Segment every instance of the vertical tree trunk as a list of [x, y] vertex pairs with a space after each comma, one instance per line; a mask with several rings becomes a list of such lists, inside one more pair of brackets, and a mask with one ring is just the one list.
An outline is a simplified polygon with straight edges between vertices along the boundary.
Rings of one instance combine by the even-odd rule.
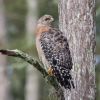
[[[0, 55], [0, 100], [9, 100], [8, 97], [8, 84], [7, 69], [7, 61], [6, 56]], [[7, 44], [6, 39], [7, 39], [6, 36], [6, 31], [5, 22], [5, 18], [4, 9], [3, 0], [0, 0], [0, 48], [4, 48], [6, 45]]]
[[[26, 78], [27, 76], [26, 83], [26, 95], [25, 99], [28, 100], [39, 100], [39, 95], [38, 91], [39, 85], [38, 73], [36, 69], [29, 65], [29, 67], [27, 67], [27, 74]], [[26, 20], [26, 29], [27, 35], [26, 33], [27, 37], [27, 41], [29, 46], [32, 45], [34, 45], [33, 40], [33, 33], [35, 29], [37, 18], [37, 0], [27, 0], [27, 8], [28, 10]]]
[[64, 33], [68, 40], [72, 57], [73, 61], [73, 68], [72, 72], [75, 86], [75, 89], [74, 89], [69, 92], [68, 91], [64, 93], [65, 97], [65, 100], [94, 100], [95, 98], [95, 62], [94, 58], [95, 42], [95, 24], [94, 20], [95, 14], [95, 0], [59, 0], [59, 20], [60, 24], [59, 26], [60, 28]]

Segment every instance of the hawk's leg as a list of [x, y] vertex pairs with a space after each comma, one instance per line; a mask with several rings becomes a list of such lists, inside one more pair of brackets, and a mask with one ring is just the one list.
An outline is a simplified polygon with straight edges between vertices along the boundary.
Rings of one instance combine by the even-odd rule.
[[53, 76], [53, 70], [50, 66], [48, 69], [48, 71], [47, 71], [50, 76]]

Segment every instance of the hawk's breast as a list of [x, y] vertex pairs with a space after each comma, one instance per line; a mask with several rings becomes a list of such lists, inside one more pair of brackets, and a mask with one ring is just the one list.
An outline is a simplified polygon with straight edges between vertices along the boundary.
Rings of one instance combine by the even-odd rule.
[[46, 70], [47, 70], [50, 65], [48, 63], [47, 58], [46, 60], [45, 56], [41, 43], [40, 38], [41, 40], [41, 34], [46, 31], [47, 31], [47, 28], [42, 27], [38, 29], [37, 34], [38, 36], [36, 38], [36, 46], [38, 53], [38, 54], [40, 61], [42, 61], [43, 64]]

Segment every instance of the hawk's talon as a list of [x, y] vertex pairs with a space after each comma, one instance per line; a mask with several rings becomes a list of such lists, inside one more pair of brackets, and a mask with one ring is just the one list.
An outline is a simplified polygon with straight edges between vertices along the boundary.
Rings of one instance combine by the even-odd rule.
[[48, 71], [47, 71], [50, 76], [53, 76], [53, 70], [50, 66], [48, 69]]

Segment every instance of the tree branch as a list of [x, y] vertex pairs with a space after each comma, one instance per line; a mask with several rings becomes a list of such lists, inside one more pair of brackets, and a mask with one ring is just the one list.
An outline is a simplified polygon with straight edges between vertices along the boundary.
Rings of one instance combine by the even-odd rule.
[[[14, 50], [7, 50], [1, 49], [0, 52], [1, 54], [9, 56], [17, 57], [22, 59], [32, 65], [39, 71], [40, 71], [40, 72], [43, 76], [43, 77], [47, 79], [48, 83], [49, 83], [54, 87], [57, 92], [57, 95], [61, 97], [62, 98], [63, 98], [63, 94], [62, 90], [59, 85], [55, 79], [55, 77], [53, 76], [49, 76], [47, 72], [46, 71], [38, 61], [32, 57], [25, 53], [21, 51], [16, 49]], [[65, 99], [61, 99], [59, 100], [63, 100]]]
[[42, 68], [42, 67], [37, 60], [36, 60], [27, 54], [21, 51], [16, 49], [17, 50], [2, 50], [4, 49], [0, 50], [0, 52], [4, 55], [6, 55], [20, 58], [32, 65], [43, 74], [44, 77], [48, 76], [48, 75], [44, 68]]

